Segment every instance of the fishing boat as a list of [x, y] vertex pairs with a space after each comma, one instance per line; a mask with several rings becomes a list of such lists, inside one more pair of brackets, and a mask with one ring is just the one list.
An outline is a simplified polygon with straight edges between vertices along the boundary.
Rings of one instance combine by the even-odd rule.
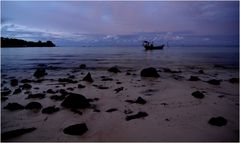
[[165, 45], [164, 44], [159, 46], [154, 46], [153, 43], [147, 42], [149, 41], [145, 41], [144, 40], [143, 45], [146, 51], [147, 50], [162, 50], [163, 49]]

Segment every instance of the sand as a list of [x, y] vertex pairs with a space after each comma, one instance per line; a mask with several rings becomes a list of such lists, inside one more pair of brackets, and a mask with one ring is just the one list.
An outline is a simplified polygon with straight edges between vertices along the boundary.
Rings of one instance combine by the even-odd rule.
[[[47, 70], [48, 75], [44, 76], [44, 81], [40, 83], [30, 83], [32, 86], [30, 93], [41, 93], [49, 89], [57, 90], [72, 87], [74, 91], [66, 90], [69, 92], [77, 93], [83, 95], [87, 98], [97, 98], [100, 100], [92, 102], [100, 112], [96, 112], [92, 109], [81, 109], [82, 115], [77, 114], [61, 106], [62, 101], [55, 101], [49, 98], [52, 95], [60, 95], [59, 93], [53, 94], [46, 93], [46, 97], [42, 99], [25, 99], [28, 95], [23, 91], [19, 94], [7, 96], [8, 100], [1, 102], [1, 133], [21, 128], [26, 128], [35, 127], [36, 130], [17, 137], [7, 139], [2, 141], [103, 141], [201, 141], [239, 141], [239, 83], [234, 84], [227, 81], [231, 78], [238, 77], [238, 69], [224, 68], [206, 65], [204, 66], [196, 66], [166, 67], [176, 71], [181, 70], [181, 73], [172, 73], [164, 72], [163, 67], [156, 67], [160, 76], [159, 78], [147, 78], [139, 76], [142, 68], [117, 67], [122, 71], [119, 73], [112, 73], [107, 71], [108, 68], [88, 67], [85, 69], [79, 69], [72, 73], [73, 69]], [[24, 106], [33, 101], [36, 101], [42, 104], [43, 108], [54, 105], [60, 108], [60, 111], [50, 114], [42, 114], [41, 110], [37, 112], [29, 110], [24, 110], [10, 111], [3, 108], [9, 103], [16, 102]], [[63, 134], [63, 130], [68, 126], [85, 122], [89, 130], [81, 136]], [[227, 121], [226, 125], [221, 127], [208, 124], [210, 118], [219, 116], [224, 117]], [[58, 82], [58, 78], [68, 78], [67, 74], [74, 75], [78, 83], [74, 84], [70, 83], [62, 84]], [[148, 113], [147, 117], [126, 121], [126, 116], [138, 113], [140, 111]], [[8, 87], [13, 91], [18, 87], [11, 87], [9, 84], [12, 75], [7, 75], [1, 79], [7, 81], [2, 87]], [[125, 102], [125, 100], [134, 100], [140, 97], [147, 101], [145, 105]], [[202, 99], [197, 99], [190, 94], [195, 91], [200, 91], [206, 96]], [[81, 80], [88, 72], [90, 72], [94, 82], [90, 83]], [[206, 82], [210, 79], [218, 79], [222, 80], [220, 85], [212, 85]], [[15, 76], [19, 81], [25, 78], [34, 79], [33, 73], [19, 77]], [[201, 80], [199, 81], [188, 81], [191, 75], [198, 76]], [[111, 81], [102, 81], [101, 75], [114, 79]], [[98, 89], [95, 85], [101, 85], [110, 88], [106, 89]], [[111, 108], [116, 108], [118, 111], [110, 112], [105, 112]], [[116, 93], [114, 90], [123, 86], [123, 90]], [[86, 85], [86, 88], [77, 88], [78, 84]], [[200, 69], [204, 70], [204, 74], [197, 73]], [[125, 110], [133, 112], [127, 115]], [[131, 75], [125, 75], [128, 71]], [[40, 89], [33, 89], [38, 86]], [[117, 84], [116, 82], [122, 82]]]

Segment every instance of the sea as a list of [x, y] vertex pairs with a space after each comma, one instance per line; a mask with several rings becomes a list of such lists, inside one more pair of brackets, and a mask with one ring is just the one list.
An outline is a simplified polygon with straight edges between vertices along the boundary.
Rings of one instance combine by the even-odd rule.
[[213, 47], [208, 47], [197, 46], [193, 47], [166, 47], [162, 50], [157, 50], [145, 51], [143, 47], [69, 47], [35, 48], [1, 48], [1, 70], [2, 74], [6, 74], [10, 72], [18, 73], [25, 72], [35, 69], [37, 65], [41, 64], [61, 68], [72, 68], [77, 67], [81, 64], [85, 64], [89, 67], [108, 67], [115, 66], [141, 69], [141, 68], [153, 66], [154, 67], [169, 67], [167, 66], [175, 67], [173, 66], [179, 67], [188, 65], [191, 66], [197, 66], [206, 65], [204, 66], [216, 65], [216, 64], [235, 68], [239, 68], [239, 47], [230, 46], [220, 47], [215, 46]]

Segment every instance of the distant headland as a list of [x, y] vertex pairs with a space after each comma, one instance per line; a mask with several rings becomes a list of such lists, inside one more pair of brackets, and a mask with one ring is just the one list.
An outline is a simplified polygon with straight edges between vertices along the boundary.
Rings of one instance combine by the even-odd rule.
[[1, 46], [2, 48], [9, 47], [55, 47], [55, 45], [52, 41], [48, 41], [44, 42], [40, 41], [36, 42], [30, 41], [20, 40], [22, 39], [7, 38], [1, 37]]

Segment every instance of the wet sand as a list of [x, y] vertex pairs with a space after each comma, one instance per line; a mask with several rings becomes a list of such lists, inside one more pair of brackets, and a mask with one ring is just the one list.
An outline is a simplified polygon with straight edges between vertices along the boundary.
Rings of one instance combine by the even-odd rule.
[[[2, 76], [1, 129], [2, 134], [14, 130], [24, 128], [36, 128], [35, 130], [15, 137], [9, 137], [1, 141], [239, 141], [239, 83], [230, 83], [229, 79], [234, 78], [238, 78], [238, 68], [229, 68], [213, 65], [194, 66], [168, 67], [155, 67], [160, 77], [143, 77], [140, 75], [142, 68], [117, 67], [121, 72], [115, 73], [107, 71], [110, 68], [89, 67], [77, 67], [70, 69], [56, 69], [45, 67], [47, 74], [38, 79], [34, 76], [35, 68], [31, 74], [22, 76], [6, 74]], [[51, 99], [53, 95], [61, 96], [60, 89], [64, 89], [68, 92], [80, 94], [90, 100], [91, 107], [84, 109], [80, 109], [72, 110], [61, 105], [68, 95], [58, 100]], [[37, 102], [41, 104], [42, 108], [37, 110], [21, 109], [12, 111], [3, 108], [9, 104], [15, 102], [25, 107], [29, 102]], [[64, 133], [64, 129], [72, 125], [85, 123], [88, 130], [81, 135], [70, 135]], [[228, 122], [224, 125], [217, 126], [209, 123], [209, 120], [213, 117], [223, 117]], [[55, 112], [47, 114], [41, 112], [43, 109], [54, 105], [60, 109]], [[130, 120], [126, 120], [127, 116], [135, 115], [140, 112], [148, 113], [145, 117], [141, 117]], [[33, 80], [28, 82], [32, 87], [30, 89], [23, 89], [21, 80], [26, 79]], [[42, 93], [46, 96], [39, 98], [27, 98], [31, 94], [37, 93]], [[196, 98], [191, 94], [196, 91], [200, 92], [205, 96], [202, 98]], [[83, 78], [90, 72], [93, 82], [83, 81]], [[215, 85], [207, 82], [212, 79], [220, 80], [220, 85]], [[11, 90], [10, 95], [3, 96], [5, 86]], [[17, 86], [11, 86], [10, 81], [17, 78], [18, 82]], [[145, 104], [139, 103], [134, 103], [140, 97], [147, 102]], [[189, 80], [191, 76], [197, 76], [200, 80], [192, 81]], [[21, 93], [13, 94], [14, 90], [18, 88], [22, 89]], [[67, 78], [66, 82], [59, 82], [59, 78]], [[5, 101], [2, 100], [7, 97]]]

